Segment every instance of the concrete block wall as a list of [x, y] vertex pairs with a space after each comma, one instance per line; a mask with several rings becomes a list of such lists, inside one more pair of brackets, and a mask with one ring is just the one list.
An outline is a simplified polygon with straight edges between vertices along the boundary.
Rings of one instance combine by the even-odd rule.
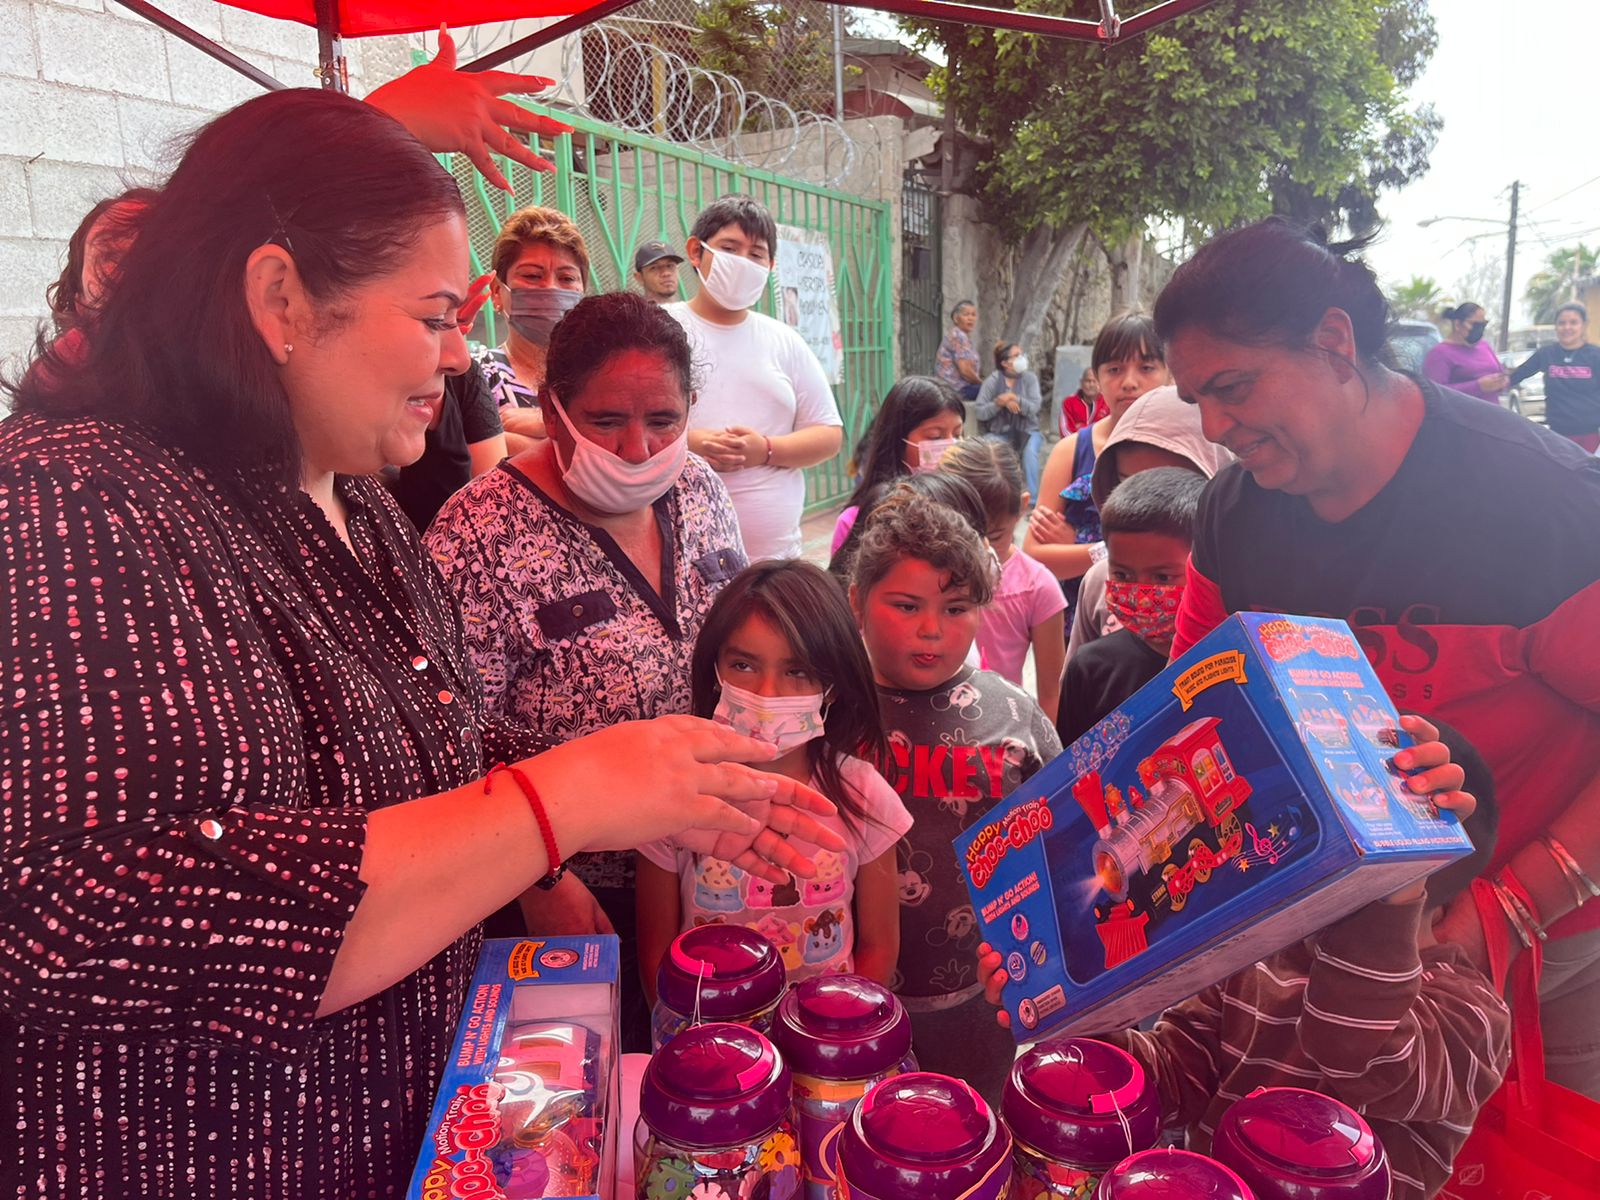
[[[0, 0], [0, 297], [0, 358], [9, 369], [27, 352], [47, 314], [43, 293], [63, 267], [68, 238], [92, 204], [129, 186], [158, 182], [179, 140], [218, 113], [260, 93], [255, 84], [109, 0]], [[212, 0], [155, 0], [160, 8], [292, 86], [315, 86], [316, 34], [310, 28], [227, 7]], [[347, 40], [352, 92], [359, 96], [409, 68], [412, 38]]]

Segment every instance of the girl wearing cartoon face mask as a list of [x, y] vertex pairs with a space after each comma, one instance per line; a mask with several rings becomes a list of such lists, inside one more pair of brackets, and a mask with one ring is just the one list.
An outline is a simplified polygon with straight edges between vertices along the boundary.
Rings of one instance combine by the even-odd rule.
[[[540, 398], [550, 435], [477, 479], [445, 503], [425, 539], [463, 615], [468, 653], [484, 682], [489, 715], [559, 743], [621, 722], [689, 712], [689, 666], [694, 640], [717, 594], [744, 566], [745, 558], [730, 500], [718, 476], [686, 447], [693, 359], [681, 325], [642, 296], [617, 293], [587, 298], [570, 311], [551, 339], [546, 384]], [[632, 852], [586, 857], [552, 891], [529, 895], [496, 934], [620, 932], [626, 953], [634, 946]], [[634, 1014], [640, 1044], [648, 1044], [647, 1013], [640, 1001]]]
[[771, 933], [781, 925], [800, 949], [790, 983], [824, 972], [852, 971], [888, 983], [895, 971], [899, 940], [894, 846], [912, 824], [903, 802], [870, 764], [857, 755], [883, 753], [883, 741], [870, 666], [839, 585], [816, 566], [793, 560], [762, 562], [746, 570], [717, 597], [696, 644], [692, 669], [693, 711], [778, 747], [781, 756], [765, 768], [811, 784], [835, 803], [840, 813], [824, 820], [846, 840], [843, 853], [820, 852], [817, 882], [798, 889], [775, 888], [730, 866], [741, 903], [737, 911], [703, 909], [697, 883], [711, 869], [720, 880], [723, 864], [668, 841], [641, 846], [638, 868], [638, 934], [643, 982], [652, 994], [657, 966], [677, 933], [708, 920], [724, 920]]

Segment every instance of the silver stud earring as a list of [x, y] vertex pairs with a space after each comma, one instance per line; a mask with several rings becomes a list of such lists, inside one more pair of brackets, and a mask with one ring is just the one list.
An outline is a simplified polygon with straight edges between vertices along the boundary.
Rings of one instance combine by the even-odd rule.
[[293, 344], [285, 343], [283, 347], [285, 355], [292, 354], [294, 348]]

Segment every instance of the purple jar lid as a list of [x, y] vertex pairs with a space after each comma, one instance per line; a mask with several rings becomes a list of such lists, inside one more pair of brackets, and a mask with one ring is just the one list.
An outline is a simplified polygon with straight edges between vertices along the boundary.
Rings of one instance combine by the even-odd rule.
[[894, 1076], [871, 1087], [837, 1137], [837, 1162], [850, 1196], [865, 1200], [901, 1200], [904, 1196], [922, 1200], [993, 1200], [1003, 1194], [1010, 1177], [1011, 1137], [970, 1085], [942, 1075], [916, 1072]]
[[686, 1016], [694, 1013], [697, 990], [701, 1017], [712, 1021], [740, 1018], [773, 1007], [783, 994], [787, 979], [780, 954], [770, 941], [752, 929], [716, 923], [687, 930], [674, 939], [658, 970], [658, 999], [670, 1009]]
[[1002, 1116], [1015, 1137], [1047, 1158], [1101, 1171], [1132, 1154], [1155, 1146], [1161, 1134], [1160, 1102], [1154, 1083], [1132, 1055], [1105, 1042], [1077, 1037], [1040, 1044], [1018, 1058], [1007, 1080], [1002, 1099]]
[[775, 1015], [771, 1037], [793, 1071], [833, 1080], [863, 1080], [894, 1068], [906, 1058], [912, 1043], [911, 1023], [901, 1003], [886, 986], [860, 976], [831, 974], [812, 978], [797, 985], [784, 996]]
[[1143, 1151], [1124, 1160], [1102, 1176], [1096, 1195], [1098, 1200], [1256, 1200], [1250, 1187], [1229, 1168], [1204, 1156], [1183, 1150], [1162, 1148]]
[[1289, 1088], [1261, 1089], [1231, 1106], [1224, 1114], [1214, 1137], [1213, 1154], [1247, 1181], [1262, 1200], [1298, 1200], [1309, 1197], [1328, 1197], [1343, 1200], [1387, 1200], [1391, 1184], [1390, 1171], [1382, 1145], [1361, 1115], [1338, 1100], [1311, 1091]]
[[714, 1149], [759, 1141], [774, 1129], [790, 1111], [791, 1075], [772, 1043], [760, 1033], [739, 1025], [715, 1023], [688, 1028], [651, 1057], [641, 1083], [640, 1114], [652, 1132], [668, 1141], [691, 1148]]

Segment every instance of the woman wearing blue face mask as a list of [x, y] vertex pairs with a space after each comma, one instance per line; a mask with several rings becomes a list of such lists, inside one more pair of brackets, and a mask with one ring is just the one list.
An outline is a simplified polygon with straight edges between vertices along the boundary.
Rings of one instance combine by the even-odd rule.
[[744, 925], [764, 934], [780, 949], [791, 983], [829, 972], [855, 972], [888, 984], [894, 976], [900, 944], [895, 845], [913, 824], [904, 803], [869, 760], [886, 752], [871, 666], [839, 582], [809, 562], [768, 560], [751, 566], [724, 590], [713, 605], [695, 647], [691, 676], [694, 712], [777, 747], [781, 754], [767, 768], [808, 784], [834, 801], [839, 812], [825, 821], [846, 843], [842, 852], [818, 851], [816, 878], [773, 885], [713, 855], [699, 854], [676, 838], [641, 845], [638, 869], [638, 938], [642, 979], [653, 1000], [657, 968], [677, 933], [709, 920]]
[[491, 255], [494, 274], [492, 297], [497, 318], [508, 331], [501, 345], [478, 359], [500, 408], [509, 453], [516, 455], [547, 434], [538, 397], [545, 381], [548, 348], [554, 327], [582, 299], [590, 277], [587, 248], [578, 227], [564, 214], [552, 208], [533, 206], [516, 211], [502, 226]]
[[[693, 365], [683, 328], [660, 308], [636, 294], [614, 293], [583, 299], [564, 319], [552, 338], [540, 402], [549, 434], [456, 494], [443, 508], [424, 539], [464, 616], [468, 653], [483, 679], [489, 711], [558, 743], [625, 721], [690, 712], [689, 663], [696, 636], [717, 592], [744, 567], [746, 560], [731, 502], [716, 473], [686, 447]], [[633, 947], [634, 876], [631, 855], [617, 853], [582, 857], [556, 888], [524, 897], [521, 909], [531, 928], [544, 933], [619, 932], [625, 959]], [[648, 1041], [646, 1011], [638, 1004], [633, 1032]]]

